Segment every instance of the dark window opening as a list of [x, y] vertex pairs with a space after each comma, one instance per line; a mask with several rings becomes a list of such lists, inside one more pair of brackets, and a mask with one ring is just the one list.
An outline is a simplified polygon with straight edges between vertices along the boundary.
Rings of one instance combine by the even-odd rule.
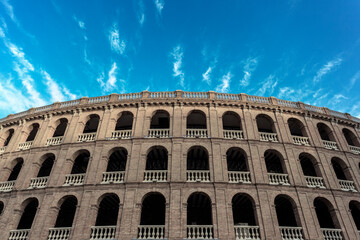
[[298, 226], [296, 220], [294, 212], [294, 207], [293, 207], [291, 202], [285, 197], [281, 196], [277, 196], [275, 199], [275, 205], [278, 222], [279, 226], [283, 226], [296, 227]]
[[55, 228], [72, 227], [72, 225], [76, 211], [77, 205], [77, 199], [73, 196], [69, 197], [66, 198], [66, 199], [62, 204], [59, 211], [56, 221]]
[[187, 205], [187, 225], [212, 225], [212, 212], [211, 201], [209, 197], [205, 194], [203, 193], [194, 193], [188, 198]]
[[351, 214], [355, 223], [357, 230], [360, 231], [360, 203], [355, 201], [351, 201], [349, 205], [349, 208], [351, 212]]
[[280, 158], [279, 154], [274, 151], [268, 150], [264, 154], [266, 166], [268, 174], [269, 173], [284, 173], [284, 171], [282, 165], [282, 158]]
[[322, 140], [331, 141], [335, 141], [334, 136], [333, 138], [332, 133], [329, 127], [322, 123], [318, 123], [317, 126], [318, 130]]
[[335, 223], [334, 225], [333, 219], [327, 206], [321, 199], [316, 198], [314, 201], [314, 205], [317, 217], [321, 228], [329, 228], [334, 229], [335, 227]]
[[337, 159], [332, 159], [332, 161], [331, 162], [335, 173], [337, 177], [337, 179], [342, 180], [347, 180], [346, 176], [341, 165], [335, 160]]
[[19, 159], [18, 158], [17, 163], [13, 168], [9, 177], [7, 181], [15, 181], [17, 178], [21, 170], [23, 163], [23, 159]]
[[133, 114], [129, 112], [123, 112], [119, 118], [118, 119], [116, 124], [115, 131], [122, 130], [132, 130], [133, 118]]
[[256, 117], [257, 126], [258, 128], [258, 132], [272, 133], [276, 133], [273, 122], [271, 118], [265, 115], [261, 114]]
[[150, 129], [169, 129], [170, 119], [168, 112], [160, 110], [158, 112], [157, 110], [154, 116], [153, 116], [151, 120]]
[[301, 154], [299, 158], [300, 160], [300, 162], [304, 176], [308, 176], [317, 177], [317, 174], [312, 162], [310, 158], [303, 154]]
[[98, 211], [96, 222], [96, 226], [116, 226], [117, 224], [117, 220], [119, 208], [120, 201], [117, 195], [113, 194], [110, 195], [105, 197], [101, 202]]
[[158, 146], [157, 147], [153, 147], [147, 156], [146, 166], [146, 170], [167, 170], [168, 158], [168, 154], [166, 149], [162, 147]]
[[32, 125], [32, 129], [29, 134], [26, 140], [26, 142], [31, 141], [33, 141], [35, 138], [39, 128], [39, 124], [36, 123]]
[[91, 155], [87, 152], [82, 152], [84, 153], [79, 154], [77, 158], [75, 159], [71, 172], [71, 174], [79, 174], [86, 173], [88, 163], [90, 156]]
[[52, 169], [55, 158], [55, 156], [54, 155], [50, 155], [50, 156], [46, 158], [44, 162], [43, 162], [39, 171], [37, 177], [45, 177], [49, 176]]
[[233, 217], [234, 225], [245, 225], [254, 226], [258, 225], [256, 223], [254, 207], [251, 198], [243, 194], [237, 194], [233, 197], [232, 201], [232, 205]]
[[2, 213], [4, 208], [4, 204], [1, 200], [0, 203], [0, 217]]
[[127, 157], [127, 153], [126, 149], [122, 148], [120, 149], [115, 151], [110, 155], [108, 163], [106, 172], [125, 171], [126, 167]]
[[68, 122], [68, 120], [64, 118], [59, 120], [61, 121], [60, 122], [56, 128], [54, 133], [53, 136], [54, 137], [64, 136], [65, 132]]
[[228, 171], [248, 171], [247, 162], [246, 156], [245, 155], [240, 149], [236, 148], [231, 148], [227, 151], [226, 155], [227, 161], [227, 165]]
[[92, 133], [97, 132], [97, 130], [100, 118], [98, 115], [92, 114], [94, 115], [90, 115], [90, 119], [87, 121], [85, 126], [84, 129], [83, 133]]
[[145, 197], [142, 203], [141, 216], [140, 225], [165, 225], [165, 203], [166, 203], [165, 199], [162, 194], [156, 193], [151, 193]]
[[194, 110], [187, 116], [187, 129], [205, 129], [207, 128], [206, 123], [206, 117], [204, 113], [202, 111]]
[[4, 145], [4, 147], [8, 145], [14, 133], [14, 131], [15, 130], [11, 129], [8, 131], [8, 135], [5, 141], [3, 147]]
[[38, 201], [37, 199], [33, 199], [28, 203], [23, 212], [21, 218], [17, 227], [17, 229], [31, 229], [32, 224], [34, 220], [38, 206]]
[[290, 118], [288, 121], [288, 125], [292, 136], [303, 136], [304, 138], [305, 134], [302, 132], [304, 131], [304, 127], [302, 123], [298, 119]]
[[224, 114], [222, 119], [223, 121], [223, 129], [226, 130], [241, 130], [241, 122], [239, 117], [236, 113], [232, 112], [228, 112]]
[[193, 147], [188, 151], [187, 158], [187, 170], [209, 170], [209, 159], [207, 151], [202, 147]]
[[353, 132], [349, 130], [344, 128], [343, 131], [342, 129], [345, 138], [348, 144], [348, 145], [352, 146], [356, 146], [358, 147], [360, 146], [359, 142], [357, 138]]

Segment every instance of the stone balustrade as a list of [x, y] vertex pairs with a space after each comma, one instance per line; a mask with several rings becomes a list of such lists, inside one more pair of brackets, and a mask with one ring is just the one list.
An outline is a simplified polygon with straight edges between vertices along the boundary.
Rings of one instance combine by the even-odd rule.
[[324, 181], [322, 177], [306, 176], [305, 175], [305, 179], [308, 187], [314, 188], [316, 187], [325, 189], [323, 188], [325, 188]]
[[321, 228], [321, 231], [323, 236], [323, 240], [343, 240], [342, 233], [341, 229], [331, 229]]
[[116, 130], [118, 131], [113, 131], [111, 134], [111, 138], [109, 139], [130, 139], [132, 136], [132, 130]]
[[48, 177], [39, 177], [35, 178], [31, 178], [29, 189], [36, 188], [45, 188], [47, 184], [48, 180]]
[[289, 181], [288, 174], [276, 173], [268, 173], [269, 181], [270, 184], [273, 185], [290, 185]]
[[294, 144], [299, 145], [310, 146], [309, 138], [308, 137], [296, 136], [292, 136], [293, 142]]
[[270, 104], [270, 99], [268, 97], [264, 97], [256, 96], [247, 95], [247, 98], [246, 98], [248, 102], [262, 103], [266, 104]]
[[170, 129], [149, 129], [148, 132], [148, 136], [146, 137], [151, 138], [166, 138], [170, 137]]
[[125, 171], [117, 171], [115, 172], [103, 172], [102, 183], [102, 184], [119, 183], [124, 183]]
[[65, 181], [64, 186], [73, 185], [83, 185], [85, 177], [85, 173], [81, 174], [69, 174], [65, 176]]
[[339, 178], [338, 182], [339, 180], [339, 184], [340, 186], [343, 191], [350, 191], [357, 192], [356, 188], [355, 187], [354, 182], [349, 180], [340, 180]]
[[273, 133], [259, 132], [260, 136], [260, 141], [267, 141], [274, 142], [278, 142], [278, 138], [277, 133]]
[[0, 154], [4, 153], [6, 150], [6, 146], [2, 147], [0, 149]]
[[46, 146], [56, 145], [60, 145], [61, 144], [63, 140], [63, 136], [57, 136], [59, 137], [54, 137], [48, 138], [46, 142]]
[[281, 233], [282, 239], [283, 240], [302, 240], [304, 239], [302, 231], [302, 227], [279, 227]]
[[213, 237], [213, 225], [187, 225], [187, 239], [212, 239]]
[[209, 98], [209, 94], [206, 92], [183, 92], [183, 93], [182, 97], [186, 99], [207, 99]]
[[236, 240], [260, 240], [260, 233], [259, 226], [234, 226], [235, 236]]
[[223, 130], [223, 135], [225, 139], [244, 139], [243, 131], [239, 130]]
[[144, 182], [166, 182], [167, 180], [167, 175], [168, 171], [166, 170], [145, 170], [144, 175]]
[[47, 240], [68, 240], [70, 235], [71, 229], [73, 228], [69, 227], [65, 227], [61, 228], [50, 228], [49, 230], [49, 234]]
[[228, 171], [228, 177], [229, 183], [251, 183], [250, 172], [236, 171]]
[[27, 141], [29, 142], [25, 142], [19, 143], [18, 148], [18, 150], [26, 150], [30, 149], [33, 143], [33, 141]]
[[17, 230], [11, 230], [10, 232], [9, 239], [7, 240], [25, 240], [27, 239], [30, 232], [30, 229], [19, 229]]
[[8, 181], [4, 182], [1, 182], [0, 185], [0, 192], [8, 192], [12, 191], [15, 184], [15, 181]]
[[210, 182], [210, 171], [208, 170], [187, 170], [187, 182]]
[[206, 138], [208, 137], [207, 130], [208, 129], [186, 129], [186, 137], [191, 138]]
[[[352, 153], [356, 154], [360, 154], [360, 147], [352, 146], [350, 145], [349, 147], [352, 152]], [[0, 152], [1, 154], [1, 150], [0, 148]]]
[[322, 140], [324, 147], [327, 149], [339, 150], [339, 149], [336, 142], [324, 140]]
[[115, 239], [116, 230], [116, 226], [93, 226], [92, 225], [91, 230], [90, 240], [100, 240], [111, 239]]
[[164, 239], [165, 237], [165, 226], [163, 225], [139, 225], [138, 228], [138, 239]]
[[79, 134], [78, 138], [78, 142], [88, 142], [95, 141], [96, 133], [82, 133], [84, 134]]

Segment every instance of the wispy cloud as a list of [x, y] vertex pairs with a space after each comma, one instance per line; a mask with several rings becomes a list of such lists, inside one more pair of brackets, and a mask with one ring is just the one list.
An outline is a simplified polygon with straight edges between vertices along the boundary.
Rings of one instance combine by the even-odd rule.
[[109, 39], [111, 47], [112, 50], [121, 55], [122, 54], [124, 53], [126, 46], [126, 45], [125, 41], [120, 39], [119, 32], [117, 25], [117, 24], [114, 23], [112, 27], [109, 32]]
[[265, 92], [268, 95], [274, 94], [273, 93], [278, 83], [278, 79], [273, 75], [269, 75], [265, 80], [259, 84], [263, 86], [258, 90], [256, 94], [262, 96], [264, 96]]
[[356, 72], [354, 76], [350, 79], [350, 83], [348, 88], [346, 89], [349, 90], [350, 90], [360, 78], [360, 71], [359, 71], [357, 72]]
[[244, 76], [243, 77], [240, 81], [240, 86], [245, 87], [249, 85], [250, 84], [250, 80], [253, 72], [255, 71], [258, 64], [258, 58], [254, 57], [248, 57], [244, 62], [243, 72]]
[[232, 75], [230, 71], [227, 74], [223, 75], [221, 79], [221, 83], [216, 87], [216, 91], [218, 92], [225, 93], [229, 91], [230, 83], [230, 79], [231, 81]]
[[322, 77], [328, 73], [335, 67], [339, 65], [340, 65], [343, 60], [341, 58], [337, 58], [328, 62], [322, 67], [319, 69], [313, 79], [314, 84], [315, 83], [318, 83], [322, 78]]
[[[114, 90], [116, 87], [117, 89], [117, 76], [116, 78], [118, 68], [116, 63], [115, 61], [112, 65], [112, 66], [107, 75], [107, 80], [105, 80], [105, 75], [103, 71], [97, 79], [97, 80], [101, 87], [103, 92], [108, 92]], [[119, 81], [124, 85], [124, 80], [120, 79]]]
[[202, 74], [202, 81], [205, 81], [209, 86], [211, 83], [210, 75], [212, 71], [212, 67], [209, 67], [206, 71], [206, 72]]
[[144, 24], [145, 20], [145, 11], [144, 4], [142, 0], [140, 0], [139, 2], [138, 0], [138, 4], [137, 15], [138, 21], [141, 26]]
[[56, 83], [46, 71], [42, 70], [41, 69], [41, 73], [44, 79], [45, 79], [45, 83], [47, 87], [47, 91], [50, 95], [52, 103], [53, 102], [58, 102], [65, 101], [66, 99], [66, 95], [65, 97], [64, 93], [71, 96], [74, 95], [70, 93], [68, 89], [65, 91]]
[[165, 1], [163, 0], [154, 0], [154, 3], [157, 10], [160, 15], [161, 15], [162, 11], [164, 7]]
[[19, 25], [19, 23], [15, 16], [12, 5], [10, 4], [8, 0], [1, 0], [1, 2], [4, 7], [6, 11], [6, 12], [10, 18], [15, 24]]
[[74, 15], [73, 18], [77, 23], [80, 28], [84, 30], [86, 29], [85, 24], [84, 22], [80, 20]]
[[175, 47], [174, 47], [171, 53], [169, 54], [172, 56], [173, 60], [173, 75], [175, 78], [179, 78], [180, 82], [179, 83], [180, 86], [184, 87], [184, 77], [185, 75], [183, 71], [182, 70], [182, 66], [183, 50], [181, 46], [179, 45]]

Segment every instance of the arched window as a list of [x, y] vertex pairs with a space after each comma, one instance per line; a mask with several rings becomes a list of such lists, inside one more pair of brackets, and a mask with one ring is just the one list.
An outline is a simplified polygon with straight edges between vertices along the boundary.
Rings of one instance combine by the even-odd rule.
[[242, 149], [234, 147], [229, 149], [226, 153], [227, 165], [229, 182], [233, 182], [237, 183], [240, 182], [247, 183], [251, 183], [250, 175], [247, 161], [247, 157], [245, 153]]
[[278, 223], [280, 227], [285, 226], [292, 227], [296, 227], [300, 226], [297, 222], [295, 214], [294, 210], [296, 210], [296, 206], [293, 200], [289, 197], [285, 195], [278, 195], [275, 199], [275, 205], [278, 222]]
[[154, 181], [161, 182], [167, 181], [168, 156], [168, 152], [167, 151], [164, 147], [160, 146], [154, 146], [154, 148], [153, 146], [147, 155], [146, 166], [146, 168], [144, 174], [144, 181], [146, 182], [150, 182]]
[[23, 163], [23, 159], [21, 158], [19, 158], [14, 160], [16, 163], [11, 172], [9, 176], [7, 181], [16, 181], [19, 174], [21, 170]]
[[209, 158], [208, 153], [206, 149], [200, 146], [195, 146], [191, 148], [190, 148], [187, 154], [187, 181], [194, 182], [199, 181], [203, 182], [207, 182], [210, 181], [209, 162]]
[[297, 119], [293, 118], [289, 118], [288, 120], [288, 124], [290, 131], [291, 135], [293, 136], [308, 137], [306, 131], [305, 127], [301, 121]]
[[355, 186], [349, 169], [343, 161], [343, 160], [340, 159], [336, 157], [333, 157], [331, 160], [331, 164], [335, 173], [339, 183], [342, 190], [347, 191], [352, 191], [356, 192]]
[[126, 149], [124, 148], [117, 148], [117, 149], [113, 151], [108, 160], [107, 168], [105, 173], [103, 173], [103, 176], [102, 183], [120, 183], [124, 182], [125, 172], [127, 160], [127, 156], [128, 154]]
[[6, 136], [5, 140], [3, 144], [4, 147], [8, 146], [9, 143], [12, 137], [13, 137], [14, 131], [13, 129], [9, 129], [6, 133], [5, 136]]
[[31, 229], [32, 224], [34, 220], [37, 211], [38, 205], [38, 201], [36, 198], [32, 198], [27, 204], [26, 207], [25, 207], [20, 220], [18, 224], [17, 229]]
[[225, 113], [222, 118], [223, 125], [223, 129], [226, 130], [241, 130], [241, 122], [240, 118], [238, 114], [234, 112], [229, 111]]
[[64, 136], [68, 122], [69, 121], [65, 118], [61, 118], [58, 122], [59, 122], [54, 132], [53, 137], [57, 137]]
[[49, 154], [43, 162], [39, 171], [37, 177], [47, 177], [49, 176], [53, 166], [55, 158], [55, 155], [53, 154]]
[[78, 204], [77, 198], [74, 196], [68, 196], [60, 200], [63, 202], [62, 203], [59, 210], [55, 225], [55, 228], [59, 228], [72, 227], [73, 222], [77, 207], [77, 202]]
[[85, 152], [80, 153], [76, 158], [73, 165], [71, 172], [71, 174], [81, 174], [86, 173], [87, 168], [89, 159], [90, 157], [90, 153], [87, 151], [83, 151]]
[[317, 126], [318, 130], [322, 140], [328, 141], [332, 141], [335, 142], [335, 139], [332, 131], [331, 130], [326, 124], [322, 123], [318, 123]]
[[352, 217], [358, 231], [359, 233], [360, 231], [360, 203], [357, 201], [351, 201], [349, 204], [349, 209], [351, 213]]
[[288, 176], [286, 173], [286, 169], [284, 165], [284, 160], [281, 154], [278, 152], [274, 150], [266, 150], [264, 154], [265, 161], [269, 179], [270, 184], [276, 184], [289, 185], [289, 181]]
[[97, 114], [94, 114], [90, 115], [90, 116], [88, 121], [87, 121], [83, 131], [83, 133], [93, 133], [97, 132], [97, 130], [99, 123], [100, 118]]
[[170, 123], [170, 117], [168, 112], [163, 110], [157, 110], [153, 116], [152, 116], [151, 120], [150, 129], [169, 129]]
[[344, 128], [342, 131], [346, 140], [348, 144], [348, 145], [353, 146], [360, 147], [359, 141], [358, 140], [354, 133], [348, 129]]
[[[232, 206], [233, 216], [234, 226], [258, 226], [257, 222], [256, 215], [252, 198], [246, 194], [236, 194], [232, 199]], [[241, 237], [245, 238], [245, 236], [239, 236], [240, 239], [242, 239]], [[238, 234], [242, 234], [240, 232], [240, 230]], [[236, 227], [235, 230], [236, 232]]]
[[258, 132], [269, 133], [276, 133], [276, 132], [273, 120], [268, 116], [264, 114], [259, 114], [256, 118], [257, 125], [258, 129]]
[[205, 129], [207, 128], [206, 121], [206, 116], [202, 111], [198, 110], [192, 110], [187, 117], [187, 129]]
[[96, 220], [96, 226], [115, 226], [117, 225], [117, 221], [119, 208], [120, 201], [119, 197], [115, 194], [110, 194], [108, 195], [102, 199], [99, 205], [98, 212]]
[[130, 112], [129, 112], [125, 111], [127, 112], [122, 112], [120, 117], [118, 119], [116, 124], [115, 131], [126, 130], [132, 130], [133, 120], [133, 114]]
[[314, 187], [325, 188], [324, 182], [322, 177], [321, 176], [320, 171], [318, 168], [316, 159], [311, 155], [306, 153], [300, 153], [299, 158], [302, 170], [308, 187]]
[[35, 123], [31, 125], [30, 128], [30, 132], [26, 140], [26, 142], [33, 141], [35, 138], [39, 128], [39, 124], [37, 123]]
[[[317, 197], [314, 201], [314, 205], [318, 221], [321, 229], [340, 229], [340, 228], [336, 215], [336, 213], [332, 205], [327, 199], [319, 197]], [[324, 236], [324, 232], [323, 230], [323, 234]]]

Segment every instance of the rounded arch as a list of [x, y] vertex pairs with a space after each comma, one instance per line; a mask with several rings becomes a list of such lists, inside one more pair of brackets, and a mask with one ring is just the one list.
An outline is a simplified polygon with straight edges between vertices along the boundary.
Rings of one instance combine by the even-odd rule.
[[7, 181], [13, 181], [17, 180], [17, 178], [22, 168], [24, 162], [23, 158], [17, 158], [15, 159], [11, 162], [11, 166], [12, 170], [9, 176]]
[[86, 173], [87, 168], [90, 157], [90, 152], [87, 150], [83, 149], [78, 151], [73, 155], [77, 157], [75, 158], [71, 172], [71, 174], [79, 174]]
[[222, 115], [222, 119], [223, 129], [226, 130], [240, 130], [242, 129], [241, 124], [241, 120], [240, 116], [236, 113], [232, 111], [227, 111]]
[[140, 225], [165, 225], [165, 221], [166, 201], [164, 195], [159, 192], [150, 192], [146, 194], [145, 194], [142, 200], [141, 216], [140, 221]]
[[308, 153], [302, 152], [304, 153], [300, 153], [299, 156], [300, 163], [304, 176], [310, 176], [317, 177], [321, 177], [320, 171], [318, 168], [318, 163], [315, 157], [312, 155]]
[[238, 193], [233, 196], [232, 200], [232, 204], [233, 218], [234, 225], [242, 225], [246, 224], [252, 226], [257, 226], [258, 224], [255, 209], [255, 203], [253, 198], [249, 195], [245, 193]]
[[118, 116], [117, 123], [116, 121], [115, 131], [122, 130], [132, 130], [134, 116], [132, 112], [128, 111], [124, 111], [118, 114]]
[[267, 171], [269, 173], [286, 173], [286, 169], [284, 165], [284, 159], [281, 153], [276, 150], [271, 149], [264, 151], [264, 155]]
[[111, 149], [108, 154], [109, 155], [108, 160], [108, 162], [106, 172], [125, 171], [127, 162], [128, 151], [123, 147], [116, 147], [112, 149]]
[[12, 128], [10, 129], [9, 129], [5, 132], [2, 140], [3, 142], [2, 146], [6, 147], [10, 142], [10, 141], [12, 138], [14, 133], [14, 129]]
[[152, 115], [150, 125], [150, 129], [169, 129], [170, 127], [170, 115], [168, 111], [164, 110], [157, 110], [152, 113]]
[[281, 226], [300, 227], [301, 225], [299, 217], [297, 210], [297, 207], [295, 201], [289, 196], [284, 194], [280, 194], [275, 197], [274, 201], [278, 222], [279, 226]]
[[256, 120], [258, 131], [258, 132], [275, 133], [276, 133], [276, 131], [273, 119], [269, 116], [265, 114], [259, 114], [256, 116]]
[[55, 224], [55, 228], [66, 227], [72, 227], [73, 222], [77, 207], [78, 202], [77, 198], [73, 195], [66, 195], [59, 200], [57, 205], [58, 205], [59, 210]]
[[41, 157], [40, 158], [41, 166], [38, 173], [37, 177], [44, 177], [49, 176], [53, 166], [55, 159], [55, 155], [52, 153], [48, 153], [46, 154], [45, 154]]
[[100, 116], [97, 114], [91, 114], [86, 117], [87, 120], [86, 123], [84, 127], [83, 133], [93, 133], [97, 132], [98, 127], [100, 119]]
[[352, 217], [358, 231], [360, 231], [360, 202], [358, 201], [353, 200], [349, 202], [349, 209], [351, 213]]
[[354, 131], [352, 131], [347, 128], [343, 128], [342, 131], [345, 138], [348, 144], [348, 145], [353, 146], [360, 147], [360, 144], [358, 139], [354, 133], [352, 132]]
[[202, 146], [193, 146], [191, 147], [190, 147], [187, 153], [187, 170], [209, 170], [209, 156], [208, 152], [206, 148]]
[[106, 193], [101, 196], [98, 200], [98, 211], [95, 225], [98, 226], [116, 226], [117, 224], [118, 213], [119, 211], [120, 200], [117, 194], [113, 193]]
[[203, 111], [199, 110], [191, 110], [187, 116], [186, 127], [188, 129], [206, 129], [207, 127], [206, 119], [206, 115]]
[[54, 133], [53, 132], [53, 137], [57, 137], [64, 136], [68, 123], [68, 119], [66, 118], [62, 118], [58, 119], [55, 123], [56, 127]]
[[331, 164], [336, 175], [336, 177], [340, 180], [352, 180], [352, 178], [348, 168], [345, 162], [341, 159], [337, 157], [333, 157], [331, 160]]
[[202, 192], [194, 192], [188, 197], [187, 204], [187, 225], [212, 225], [212, 203], [210, 198], [206, 193]]
[[38, 130], [40, 126], [39, 123], [34, 123], [30, 125], [28, 129], [29, 129], [30, 132], [29, 133], [27, 137], [26, 142], [31, 141], [33, 141], [35, 138], [37, 134]]
[[147, 157], [146, 162], [146, 170], [167, 170], [168, 164], [168, 152], [166, 148], [162, 146], [152, 146], [152, 147], [148, 149]]
[[340, 228], [337, 218], [335, 210], [332, 204], [328, 199], [322, 197], [319, 197], [315, 198], [313, 203], [315, 208], [315, 210], [320, 226], [320, 228], [329, 228], [333, 229], [336, 228]]
[[297, 136], [308, 137], [307, 133], [306, 132], [304, 124], [298, 119], [296, 118], [289, 118], [287, 122], [288, 122], [288, 127], [289, 125], [290, 132], [292, 136]]
[[18, 224], [17, 229], [31, 229], [32, 224], [34, 220], [37, 211], [38, 205], [39, 207], [39, 202], [37, 198], [32, 197], [27, 199], [21, 204], [21, 206], [23, 210], [22, 215]]
[[335, 142], [335, 138], [333, 133], [331, 129], [327, 124], [320, 122], [317, 124], [317, 128], [319, 133], [322, 140], [331, 141]]
[[228, 171], [247, 171], [249, 170], [247, 156], [246, 152], [242, 149], [238, 147], [232, 147], [227, 150], [226, 155], [227, 163], [227, 167]]

